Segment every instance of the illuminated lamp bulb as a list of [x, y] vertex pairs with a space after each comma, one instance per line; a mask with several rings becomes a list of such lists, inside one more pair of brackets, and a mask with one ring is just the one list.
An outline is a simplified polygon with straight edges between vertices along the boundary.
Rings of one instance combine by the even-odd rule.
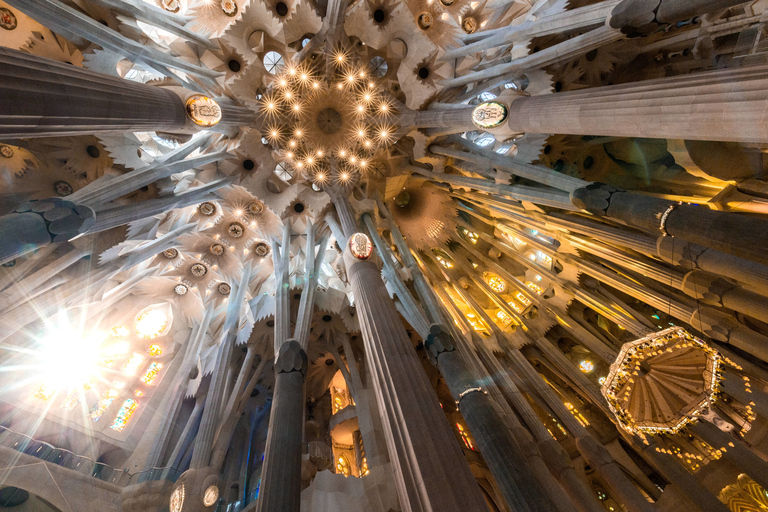
[[364, 94], [364, 98], [366, 101], [370, 101], [371, 99], [371, 98], [370, 94], [366, 94], [365, 96]]
[[322, 173], [321, 173], [317, 175], [317, 181], [319, 181], [321, 182], [325, 180], [325, 175]]
[[349, 176], [347, 173], [342, 173], [340, 177], [344, 181], [348, 180]]
[[290, 75], [295, 76], [297, 72], [295, 68], [290, 68], [288, 71]]
[[289, 144], [290, 144], [291, 147], [295, 147], [296, 146], [296, 142], [295, 140], [291, 140]]
[[352, 82], [354, 81], [354, 75], [349, 75], [348, 78], [349, 81]]
[[302, 74], [301, 77], [302, 80], [305, 81], [308, 79], [308, 75], [306, 74]]
[[338, 89], [342, 89], [343, 88], [343, 84], [341, 83], [338, 84]]
[[296, 137], [301, 137], [302, 133], [302, 131], [297, 129], [295, 133]]
[[279, 86], [285, 87], [287, 85], [287, 81], [285, 79], [281, 79], [283, 80], [280, 80], [279, 84], [281, 85]]
[[358, 134], [360, 137], [364, 137], [365, 136], [365, 132], [362, 130], [360, 130], [359, 129]]
[[343, 54], [338, 54], [336, 59], [337, 59], [338, 62], [343, 62], [344, 58]]
[[235, 216], [239, 217], [243, 215], [243, 210], [239, 209], [238, 209], [234, 211]]
[[351, 158], [350, 156], [350, 161], [351, 163], [355, 163], [356, 161], [356, 157], [352, 156]]
[[299, 168], [303, 168], [303, 163], [300, 161], [296, 163], [296, 166]]
[[273, 137], [277, 137], [278, 136], [278, 132], [275, 130], [274, 129], [271, 133], [272, 138]]
[[287, 158], [291, 159], [293, 158], [293, 154], [292, 152], [288, 152], [286, 156], [287, 156]]
[[314, 161], [314, 160], [311, 156], [307, 158], [307, 162], [308, 164], [312, 164]]
[[298, 103], [294, 105], [294, 111], [298, 111], [300, 110], [300, 106]]
[[388, 108], [386, 104], [384, 104], [381, 106], [381, 110], [384, 112], [386, 112]]
[[373, 88], [374, 87], [374, 83], [372, 82], [370, 82], [369, 85], [370, 88]]
[[388, 135], [387, 131], [383, 130], [380, 135], [381, 135], [382, 138], [386, 138]]
[[343, 157], [347, 156], [346, 155], [346, 151], [345, 150], [341, 150], [340, 152], [340, 156]]
[[357, 108], [357, 109], [359, 112], [363, 112], [364, 111], [364, 107], [363, 105], [359, 105]]
[[323, 156], [323, 152], [320, 150], [318, 150], [317, 153], [318, 157], [322, 157]]
[[275, 104], [271, 102], [268, 104], [268, 108], [271, 110], [275, 108]]
[[361, 77], [359, 78], [363, 78], [365, 77], [365, 73], [364, 71], [360, 71], [359, 76]]
[[317, 89], [318, 87], [319, 89], [319, 84], [318, 82], [314, 82], [313, 84], [313, 88]]
[[288, 100], [289, 99], [293, 96], [292, 95], [291, 91], [286, 91], [285, 96]]
[[372, 146], [371, 145], [371, 141], [370, 140], [366, 140], [365, 142], [365, 146], [368, 147]]
[[360, 165], [362, 167], [366, 167], [367, 163], [365, 160], [361, 160]]

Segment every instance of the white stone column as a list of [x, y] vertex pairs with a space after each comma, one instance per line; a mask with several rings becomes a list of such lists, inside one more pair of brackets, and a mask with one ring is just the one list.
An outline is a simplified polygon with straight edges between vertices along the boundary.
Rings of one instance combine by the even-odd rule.
[[345, 257], [349, 279], [352, 285], [369, 367], [378, 401], [388, 448], [395, 475], [398, 494], [403, 512], [456, 511], [484, 510], [486, 506], [432, 388], [381, 279], [379, 268], [373, 261], [356, 259], [346, 248]]
[[92, 71], [7, 48], [0, 47], [0, 65], [3, 69], [0, 79], [0, 96], [4, 97], [0, 105], [0, 135], [4, 138], [21, 138], [75, 135], [127, 131], [171, 131], [181, 128], [187, 120], [184, 104], [178, 95], [166, 89], [104, 75]]

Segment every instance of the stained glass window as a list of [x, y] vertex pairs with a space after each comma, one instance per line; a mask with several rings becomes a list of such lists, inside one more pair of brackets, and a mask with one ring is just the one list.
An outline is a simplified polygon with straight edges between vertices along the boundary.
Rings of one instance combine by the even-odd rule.
[[459, 423], [456, 424], [456, 425], [463, 442], [468, 449], [473, 450], [474, 450], [474, 447], [469, 435]]
[[81, 387], [77, 388], [73, 390], [65, 397], [64, 401], [61, 405], [62, 408], [66, 410], [71, 410], [75, 408], [78, 404], [83, 395], [86, 390], [90, 389], [91, 385], [90, 383], [86, 383]]
[[162, 355], [163, 350], [161, 349], [163, 348], [158, 345], [154, 344], [151, 344], [147, 351], [151, 357], [156, 357]]
[[168, 317], [163, 311], [151, 309], [145, 312], [138, 317], [135, 324], [135, 328], [138, 335], [146, 339], [156, 338], [164, 331], [168, 324]]
[[126, 364], [123, 371], [127, 374], [133, 374], [143, 362], [144, 358], [141, 354], [134, 353], [131, 357]]
[[55, 393], [55, 389], [50, 387], [43, 383], [34, 394], [35, 397], [42, 400], [47, 400], [51, 398]]
[[159, 372], [162, 367], [161, 363], [154, 362], [150, 364], [150, 365], [145, 374], [142, 378], [142, 380], [145, 384], [150, 385], [153, 383]]
[[111, 426], [109, 427], [117, 431], [122, 431], [134, 413], [138, 406], [138, 402], [133, 399], [127, 399], [123, 404]]
[[350, 465], [348, 461], [344, 455], [338, 456], [336, 467], [336, 474], [342, 474], [346, 477], [349, 477], [351, 472]]
[[103, 394], [101, 399], [94, 405], [90, 411], [89, 416], [94, 422], [98, 422], [101, 417], [106, 410], [111, 404], [117, 396], [117, 391], [110, 389]]

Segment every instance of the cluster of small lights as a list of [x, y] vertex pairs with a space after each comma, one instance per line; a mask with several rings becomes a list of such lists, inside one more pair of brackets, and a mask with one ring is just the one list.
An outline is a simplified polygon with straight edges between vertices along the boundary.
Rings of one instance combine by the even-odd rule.
[[591, 373], [594, 369], [594, 365], [591, 361], [587, 360], [582, 360], [579, 364], [579, 368], [582, 372], [587, 373]]
[[261, 99], [260, 112], [264, 119], [264, 136], [268, 143], [280, 150], [285, 161], [297, 173], [306, 177], [319, 187], [334, 181], [343, 184], [352, 182], [356, 175], [372, 167], [371, 162], [378, 150], [394, 142], [396, 111], [390, 101], [380, 93], [372, 75], [355, 63], [349, 54], [340, 50], [328, 58], [327, 64], [319, 61], [286, 66], [277, 76]]

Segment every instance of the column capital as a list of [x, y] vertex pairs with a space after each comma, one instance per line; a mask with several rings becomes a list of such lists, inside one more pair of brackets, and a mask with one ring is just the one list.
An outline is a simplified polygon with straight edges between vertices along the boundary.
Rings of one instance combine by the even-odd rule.
[[14, 212], [16, 214], [35, 213], [43, 220], [51, 242], [55, 243], [67, 241], [91, 229], [95, 223], [95, 213], [89, 206], [78, 204], [59, 198], [50, 198], [46, 199], [28, 201], [19, 206]]
[[275, 373], [283, 373], [300, 372], [304, 378], [307, 372], [308, 360], [306, 353], [295, 339], [288, 339], [280, 347], [275, 362]]
[[425, 347], [427, 348], [430, 359], [435, 365], [440, 355], [446, 352], [452, 352], [456, 349], [453, 337], [441, 324], [432, 324], [430, 327], [430, 332], [425, 342]]

